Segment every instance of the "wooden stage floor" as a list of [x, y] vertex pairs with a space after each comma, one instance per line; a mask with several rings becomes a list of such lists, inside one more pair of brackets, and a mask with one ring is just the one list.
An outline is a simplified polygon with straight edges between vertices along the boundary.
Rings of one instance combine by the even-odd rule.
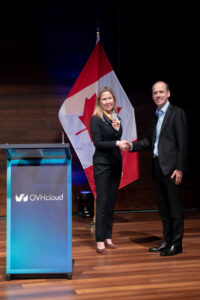
[[108, 249], [105, 255], [95, 253], [94, 233], [88, 227], [90, 220], [75, 216], [73, 218], [73, 251], [74, 267], [72, 280], [64, 279], [28, 279], [5, 281], [6, 239], [6, 219], [0, 219], [0, 243], [1, 247], [0, 258], [0, 299], [8, 299], [6, 300], [54, 299], [58, 300], [65, 299], [85, 299], [90, 300], [101, 299], [124, 299], [145, 300], [170, 299], [174, 300], [183, 299], [187, 300], [200, 299], [200, 211], [185, 212], [185, 229], [183, 245], [183, 253], [172, 257], [162, 257], [158, 254], [148, 252], [148, 248], [160, 242], [161, 232], [161, 223], [157, 213], [139, 213], [115, 214], [115, 222], [114, 226], [113, 239], [117, 246], [115, 250]]

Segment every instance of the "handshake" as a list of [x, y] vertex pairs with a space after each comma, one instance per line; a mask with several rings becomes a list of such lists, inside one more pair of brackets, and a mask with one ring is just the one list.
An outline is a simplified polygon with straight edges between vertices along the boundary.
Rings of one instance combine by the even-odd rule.
[[131, 143], [130, 143], [126, 140], [120, 140], [122, 141], [117, 141], [116, 144], [121, 150], [125, 151], [131, 148]]

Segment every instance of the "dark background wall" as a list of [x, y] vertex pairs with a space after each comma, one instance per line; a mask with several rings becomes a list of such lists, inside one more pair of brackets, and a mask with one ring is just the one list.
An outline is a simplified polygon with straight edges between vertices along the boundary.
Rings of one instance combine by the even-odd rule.
[[[155, 108], [151, 99], [151, 85], [158, 80], [164, 80], [169, 83], [171, 90], [171, 102], [184, 108], [188, 118], [190, 134], [189, 147], [190, 151], [189, 160], [189, 170], [185, 176], [183, 188], [183, 201], [185, 207], [199, 207], [199, 191], [198, 127], [198, 113], [197, 108], [199, 100], [197, 79], [199, 67], [198, 27], [197, 8], [191, 4], [180, 4], [176, 6], [168, 1], [164, 1], [152, 4], [140, 2], [115, 0], [107, 1], [34, 1], [12, 1], [1, 4], [0, 33], [0, 143], [23, 143], [60, 142], [60, 131], [50, 127], [60, 128], [57, 112], [87, 60], [95, 45], [97, 20], [99, 20], [101, 39], [106, 53], [110, 62], [135, 109], [138, 137], [142, 139], [145, 135], [148, 123]], [[149, 209], [157, 207], [154, 192], [153, 182], [151, 178], [151, 154], [147, 151], [139, 154], [140, 162], [140, 179], [119, 191], [116, 209]], [[76, 197], [82, 189], [89, 189], [88, 184], [77, 157], [72, 148], [73, 160], [73, 210], [76, 211]], [[0, 158], [0, 202], [1, 214], [5, 214], [6, 192], [6, 184], [5, 177], [6, 171], [5, 158], [2, 152]]]

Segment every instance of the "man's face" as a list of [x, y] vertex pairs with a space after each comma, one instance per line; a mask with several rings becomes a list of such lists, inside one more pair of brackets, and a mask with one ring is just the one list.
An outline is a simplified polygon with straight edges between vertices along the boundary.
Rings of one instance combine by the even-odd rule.
[[155, 83], [152, 89], [152, 97], [154, 102], [160, 110], [164, 105], [165, 105], [168, 100], [168, 99], [170, 96], [170, 91], [166, 89], [166, 86], [164, 82], [158, 82], [156, 83]]

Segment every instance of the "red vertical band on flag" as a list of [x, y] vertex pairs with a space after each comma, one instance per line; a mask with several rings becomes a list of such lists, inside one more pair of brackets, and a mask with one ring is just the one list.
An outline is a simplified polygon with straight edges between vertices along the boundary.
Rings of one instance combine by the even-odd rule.
[[96, 198], [96, 190], [94, 178], [93, 171], [93, 165], [89, 167], [84, 169], [86, 175], [90, 186], [92, 192], [95, 198]]
[[68, 98], [77, 93], [83, 89], [97, 81], [103, 76], [111, 71], [112, 71], [112, 67], [109, 61], [108, 60], [100, 40], [96, 45], [89, 58], [86, 64], [80, 74], [73, 87], [69, 93], [67, 97]]
[[123, 150], [122, 154], [123, 164], [122, 172], [122, 176], [119, 188], [120, 189], [134, 181], [138, 179], [139, 177], [139, 169], [138, 154], [137, 152], [133, 153], [131, 153], [128, 151], [124, 152]]

